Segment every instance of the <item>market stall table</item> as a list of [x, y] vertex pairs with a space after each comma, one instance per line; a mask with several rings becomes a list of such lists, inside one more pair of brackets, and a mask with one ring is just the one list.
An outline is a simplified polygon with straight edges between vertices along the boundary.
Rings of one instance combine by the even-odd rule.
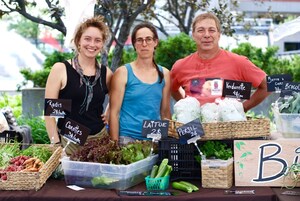
[[[109, 201], [120, 200], [127, 201], [140, 200], [142, 196], [119, 196], [115, 190], [94, 189], [90, 188], [80, 191], [75, 191], [70, 189], [66, 187], [64, 180], [59, 180], [49, 179], [43, 187], [38, 191], [0, 191], [0, 200], [3, 201], [51, 201], [67, 201], [71, 200], [76, 201], [89, 201], [104, 200]], [[142, 199], [151, 201], [152, 200], [158, 201], [160, 200], [165, 201], [169, 200], [176, 201], [190, 200], [191, 201], [211, 201], [215, 200], [230, 201], [276, 201], [278, 200], [275, 192], [269, 187], [237, 187], [233, 189], [244, 190], [255, 190], [255, 195], [224, 195], [224, 190], [220, 189], [204, 189], [202, 188], [197, 192], [190, 193], [190, 194], [178, 191], [180, 193], [175, 196], [143, 196]], [[145, 182], [126, 190], [142, 191], [146, 191]], [[200, 182], [190, 181], [200, 187]], [[169, 189], [173, 191], [175, 190]]]
[[286, 195], [280, 194], [286, 191], [291, 191], [295, 192], [300, 193], [300, 188], [289, 189], [283, 188], [273, 188], [274, 193], [275, 192], [278, 199], [278, 201], [299, 201], [300, 199], [300, 195], [296, 196]]

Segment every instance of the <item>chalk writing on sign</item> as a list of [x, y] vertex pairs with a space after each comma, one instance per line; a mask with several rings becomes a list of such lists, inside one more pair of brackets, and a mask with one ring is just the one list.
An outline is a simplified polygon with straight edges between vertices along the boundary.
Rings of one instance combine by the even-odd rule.
[[231, 80], [224, 80], [222, 96], [224, 97], [228, 97], [240, 99], [249, 99], [251, 94], [251, 88], [252, 84], [250, 82], [246, 82]]
[[150, 135], [150, 136], [154, 136], [159, 135], [162, 137], [160, 138], [166, 138], [168, 134], [169, 122], [168, 120], [145, 120], [143, 121], [142, 132], [142, 136], [146, 137]]
[[187, 144], [188, 140], [195, 137], [196, 136], [200, 136], [200, 137], [204, 135], [203, 127], [202, 126], [199, 119], [198, 118], [194, 120], [177, 128], [176, 129], [177, 132], [179, 136], [180, 142], [182, 144]]
[[86, 127], [81, 124], [77, 123], [77, 122], [72, 120], [69, 118], [67, 118], [65, 122], [64, 130], [63, 135], [65, 137], [77, 144], [81, 145], [85, 145], [84, 144], [87, 138], [90, 133], [90, 129]]
[[270, 92], [274, 92], [272, 91], [279, 92], [280, 92], [283, 86], [284, 81], [292, 81], [292, 76], [289, 74], [282, 74], [278, 75], [274, 75], [268, 76], [266, 77], [267, 83], [267, 91]]
[[70, 112], [71, 110], [71, 100], [65, 99], [45, 99], [44, 115], [46, 116], [59, 117], [65, 117], [67, 111]]

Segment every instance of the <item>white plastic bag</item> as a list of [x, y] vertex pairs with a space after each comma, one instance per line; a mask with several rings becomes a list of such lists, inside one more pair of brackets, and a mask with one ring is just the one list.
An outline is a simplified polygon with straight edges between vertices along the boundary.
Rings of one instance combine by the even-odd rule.
[[9, 127], [8, 123], [5, 117], [1, 111], [0, 112], [0, 133], [1, 133], [6, 130], [10, 130]]
[[174, 108], [174, 113], [176, 117], [176, 121], [185, 124], [192, 121], [197, 118], [200, 118], [200, 104], [198, 100], [196, 98], [192, 97], [187, 97], [183, 99], [182, 99], [175, 103]]
[[219, 106], [215, 103], [207, 103], [201, 106], [201, 121], [204, 123], [216, 122], [220, 121]]
[[219, 109], [221, 120], [222, 121], [226, 122], [227, 121], [245, 121], [247, 120], [243, 107], [242, 103], [235, 99], [231, 98], [226, 98], [222, 100], [220, 99], [216, 99], [216, 101], [219, 105]]

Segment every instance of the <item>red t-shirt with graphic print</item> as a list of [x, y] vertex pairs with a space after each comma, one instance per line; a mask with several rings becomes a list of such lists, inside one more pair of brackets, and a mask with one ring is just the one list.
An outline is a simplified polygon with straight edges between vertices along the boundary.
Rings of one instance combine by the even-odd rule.
[[216, 98], [221, 97], [222, 93], [222, 87], [224, 79], [240, 81], [251, 82], [253, 87], [257, 88], [266, 76], [265, 72], [256, 66], [246, 57], [221, 49], [217, 56], [211, 59], [204, 60], [200, 58], [196, 52], [186, 57], [175, 62], [171, 70], [171, 91], [177, 91], [181, 85], [185, 89], [186, 96], [191, 96], [197, 98], [201, 105], [210, 102], [214, 102]]

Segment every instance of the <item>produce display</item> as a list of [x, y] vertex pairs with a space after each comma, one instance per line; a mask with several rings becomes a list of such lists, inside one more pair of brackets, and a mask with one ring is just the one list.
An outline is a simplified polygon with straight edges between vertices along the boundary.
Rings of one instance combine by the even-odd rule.
[[164, 158], [158, 167], [158, 165], [154, 165], [151, 171], [150, 178], [155, 178], [164, 177], [170, 175], [170, 174], [172, 170], [172, 166], [170, 165], [168, 165], [168, 161], [169, 161], [166, 157], [165, 160]]
[[280, 97], [279, 100], [276, 101], [277, 106], [280, 113], [285, 113], [300, 114], [300, 93], [293, 92], [291, 96]]
[[48, 149], [44, 147], [38, 147], [32, 146], [24, 150], [20, 150], [20, 144], [18, 143], [15, 143], [11, 144], [1, 144], [0, 147], [0, 155], [4, 157], [0, 157], [0, 174], [1, 180], [7, 180], [7, 172], [38, 172], [43, 166], [45, 162], [49, 159], [52, 154], [52, 152]]
[[[228, 160], [228, 159], [233, 157], [233, 152], [231, 148], [225, 143], [221, 141], [214, 141], [210, 140], [212, 141], [207, 141], [200, 145], [200, 148], [202, 152], [206, 157], [207, 159], [211, 158], [215, 159]], [[197, 161], [199, 161], [201, 160], [201, 156], [199, 155], [197, 156], [196, 157]]]
[[176, 182], [172, 182], [172, 187], [175, 189], [183, 191], [189, 193], [191, 193], [199, 190], [199, 188], [193, 184], [189, 182], [185, 181], [178, 181], [180, 182], [174, 181]]
[[288, 138], [290, 137], [295, 138], [300, 137], [300, 93], [293, 92], [291, 96], [280, 97], [279, 99], [272, 104], [273, 114], [274, 112], [274, 117], [276, 125], [276, 128], [278, 132], [282, 133], [283, 136]]
[[232, 98], [216, 99], [214, 103], [207, 103], [203, 105], [200, 105], [196, 98], [191, 97], [187, 97], [180, 100], [174, 105], [174, 114], [172, 119], [184, 124], [198, 118], [204, 123], [219, 122], [242, 121], [246, 121], [247, 119], [243, 107], [242, 103], [236, 99]]
[[[112, 164], [130, 164], [134, 162], [139, 161], [148, 157], [150, 153], [152, 142], [150, 141], [137, 141], [133, 142], [121, 147], [116, 142], [111, 140], [108, 134], [104, 134], [100, 138], [89, 140], [76, 152], [70, 156], [70, 160], [74, 161], [91, 162], [103, 163]], [[157, 152], [157, 147], [154, 147], [154, 153]]]
[[166, 190], [169, 186], [169, 184], [170, 174], [172, 170], [172, 166], [170, 165], [168, 165], [169, 160], [166, 158], [164, 159], [163, 159], [159, 165], [154, 165], [152, 168], [150, 175], [149, 175], [145, 178], [147, 190]]

